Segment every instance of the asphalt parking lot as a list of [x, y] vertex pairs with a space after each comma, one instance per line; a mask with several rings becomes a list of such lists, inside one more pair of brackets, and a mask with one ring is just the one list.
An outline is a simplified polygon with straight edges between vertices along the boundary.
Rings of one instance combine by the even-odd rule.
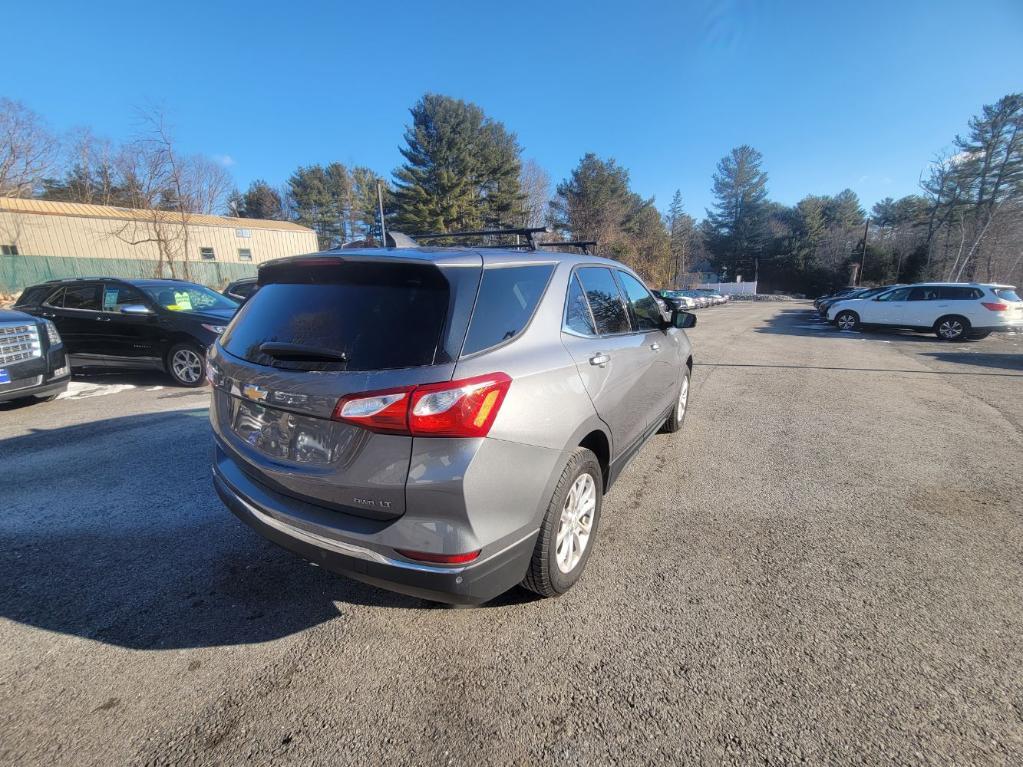
[[273, 547], [226, 512], [210, 488], [206, 390], [175, 389], [158, 376], [82, 378], [70, 397], [29, 407], [0, 406], [0, 755], [4, 764], [465, 763], [825, 763], [1021, 764], [1023, 752], [1023, 336], [1003, 336], [958, 345], [906, 333], [838, 333], [815, 319], [808, 303], [766, 303], [705, 309], [691, 334], [697, 357], [689, 418], [681, 434], [654, 437], [606, 499], [598, 545], [579, 586], [557, 600], [539, 601], [517, 590], [480, 609], [443, 608], [338, 578]]

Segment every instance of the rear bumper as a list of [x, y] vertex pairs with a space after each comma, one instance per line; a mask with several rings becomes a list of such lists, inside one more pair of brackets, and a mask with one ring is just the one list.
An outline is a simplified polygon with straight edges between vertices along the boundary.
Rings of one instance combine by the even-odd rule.
[[[262, 489], [243, 476], [228, 477], [214, 464], [213, 471], [214, 485], [221, 499], [234, 514], [270, 541], [331, 571], [383, 588], [423, 599], [454, 604], [480, 604], [496, 597], [521, 582], [526, 573], [539, 531], [535, 531], [517, 542], [470, 565], [449, 567], [415, 563], [386, 550], [365, 545], [364, 541], [346, 538], [334, 527], [327, 535], [322, 527], [315, 529], [306, 520], [289, 514], [272, 503], [273, 494]], [[365, 530], [367, 520], [353, 521]]]

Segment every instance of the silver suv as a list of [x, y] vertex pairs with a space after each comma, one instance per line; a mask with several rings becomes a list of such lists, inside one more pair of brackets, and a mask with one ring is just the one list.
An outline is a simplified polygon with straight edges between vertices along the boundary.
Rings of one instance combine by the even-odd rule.
[[643, 282], [623, 264], [593, 256], [556, 252], [419, 247], [328, 252], [267, 262], [259, 268], [259, 288], [210, 351], [211, 420], [216, 442], [213, 470], [216, 491], [231, 510], [265, 537], [323, 567], [386, 588], [439, 602], [484, 603], [520, 583], [545, 597], [564, 593], [578, 580], [596, 541], [603, 496], [629, 460], [653, 433], [678, 431], [685, 417], [692, 363], [691, 344], [682, 329], [695, 325], [695, 316], [677, 311], [668, 320]]

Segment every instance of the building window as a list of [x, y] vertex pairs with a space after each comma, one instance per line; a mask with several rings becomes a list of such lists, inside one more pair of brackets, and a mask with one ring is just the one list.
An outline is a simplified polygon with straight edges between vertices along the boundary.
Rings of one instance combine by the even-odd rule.
[[203, 260], [215, 260], [215, 255], [214, 248], [210, 247], [200, 247], [200, 258]]
[[236, 230], [236, 236], [240, 238], [251, 238], [251, 230], [247, 228], [240, 228]]
[[238, 257], [239, 261], [243, 261], [248, 262], [252, 261], [252, 254], [251, 249], [247, 248], [238, 248]]
[[16, 245], [10, 244], [12, 245], [6, 245], [0, 246], [0, 254], [5, 255], [14, 256], [18, 256], [18, 249]]

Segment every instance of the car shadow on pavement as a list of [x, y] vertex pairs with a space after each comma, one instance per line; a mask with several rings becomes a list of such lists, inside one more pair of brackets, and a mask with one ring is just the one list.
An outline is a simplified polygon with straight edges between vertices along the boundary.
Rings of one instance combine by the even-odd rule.
[[955, 363], [974, 366], [994, 368], [1023, 372], [1023, 354], [987, 353], [955, 352], [925, 352], [923, 356], [932, 358], [940, 362]]
[[[416, 609], [435, 606], [419, 599], [387, 592], [322, 570], [269, 543], [232, 515], [218, 500], [210, 479], [211, 438], [205, 408], [119, 417], [57, 429], [40, 428], [0, 442], [5, 485], [0, 510], [0, 615], [12, 621], [134, 649], [186, 648], [266, 642], [345, 616], [347, 605]], [[513, 592], [494, 606], [520, 598]]]

